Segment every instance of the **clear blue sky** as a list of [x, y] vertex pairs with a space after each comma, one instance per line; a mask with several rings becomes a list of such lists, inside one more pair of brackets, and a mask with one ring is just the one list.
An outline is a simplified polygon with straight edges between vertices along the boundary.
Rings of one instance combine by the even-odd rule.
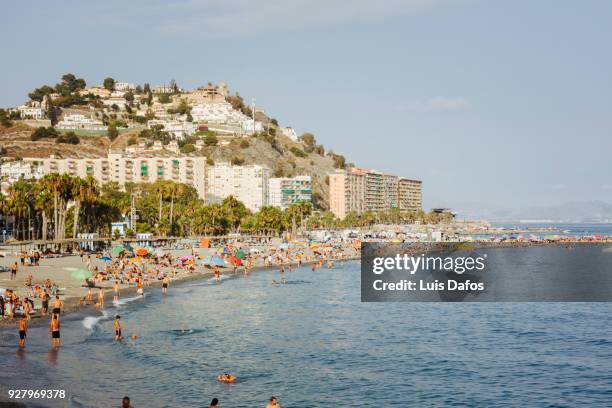
[[63, 73], [72, 72], [94, 85], [109, 75], [126, 82], [161, 84], [173, 79], [186, 88], [223, 80], [249, 100], [252, 96], [283, 125], [314, 133], [319, 141], [358, 165], [424, 180], [425, 206], [460, 206], [470, 201], [492, 206], [519, 207], [575, 200], [612, 200], [612, 55], [610, 43], [612, 36], [612, 1], [531, 0], [426, 0], [352, 1], [324, 0], [84, 1], [19, 1], [4, 3], [0, 19], [2, 59], [0, 106], [14, 106], [23, 103], [29, 90], [46, 83], [55, 84]]

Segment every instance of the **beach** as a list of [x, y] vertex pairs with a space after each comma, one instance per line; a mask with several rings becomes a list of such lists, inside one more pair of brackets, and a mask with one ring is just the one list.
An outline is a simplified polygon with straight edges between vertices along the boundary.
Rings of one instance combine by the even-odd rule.
[[[101, 272], [114, 261], [102, 261], [102, 254], [92, 255], [67, 254], [57, 257], [41, 258], [39, 266], [20, 265], [19, 251], [3, 251], [8, 254], [0, 260], [0, 265], [9, 266], [17, 262], [19, 269], [15, 280], [11, 280], [9, 272], [0, 273], [0, 288], [16, 291], [17, 295], [24, 295], [26, 291], [25, 283], [30, 274], [32, 278], [32, 285], [41, 285], [47, 278], [59, 286], [59, 295], [64, 304], [62, 315], [95, 308], [96, 300], [82, 301], [88, 292], [84, 279], [76, 279], [71, 275], [77, 270], [98, 268]], [[172, 280], [172, 285], [183, 282], [214, 277], [214, 273], [209, 266], [203, 265], [204, 260], [208, 259], [218, 251], [219, 247], [214, 248], [198, 248], [166, 249], [159, 252], [172, 256], [175, 261], [174, 267], [150, 264], [146, 268], [164, 275], [173, 275], [172, 270], [176, 270], [176, 276]], [[278, 264], [265, 266], [264, 255], [280, 253], [281, 239], [275, 239], [269, 245], [252, 246], [260, 251], [253, 254], [252, 273], [261, 270], [279, 268]], [[114, 280], [110, 279], [96, 284], [96, 288], [92, 289], [93, 299], [97, 299], [99, 287], [105, 290], [105, 304], [112, 304]], [[42, 316], [40, 311], [42, 304], [41, 299], [34, 297], [34, 312], [28, 326], [48, 324], [51, 315]], [[341, 243], [343, 256], [337, 260], [359, 259], [359, 251], [354, 248], [351, 242]], [[121, 298], [135, 295], [137, 291], [136, 283], [119, 283], [119, 294]], [[311, 262], [318, 256], [308, 246], [299, 245], [299, 253], [305, 262]], [[230, 264], [218, 269], [223, 274], [244, 273], [245, 265], [238, 266], [235, 270]], [[195, 260], [194, 268], [190, 271], [179, 262], [180, 258], [193, 256]], [[146, 287], [159, 288], [163, 285], [161, 279], [151, 277]], [[0, 319], [0, 326], [13, 326], [17, 324], [18, 319]], [[289, 264], [295, 265], [299, 262], [292, 256], [282, 259], [285, 267]], [[116, 260], [110, 252], [106, 255]], [[88, 265], [88, 255], [90, 260]]]

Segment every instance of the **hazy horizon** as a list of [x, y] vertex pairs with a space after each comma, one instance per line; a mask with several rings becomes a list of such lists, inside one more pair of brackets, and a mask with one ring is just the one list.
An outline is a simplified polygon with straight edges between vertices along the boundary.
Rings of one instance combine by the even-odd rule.
[[4, 74], [1, 80], [0, 107], [20, 106], [33, 88], [58, 82], [61, 75], [70, 72], [86, 79], [88, 85], [99, 84], [106, 75], [125, 82], [163, 84], [175, 79], [179, 86], [190, 89], [211, 82], [227, 81], [232, 92], [238, 91], [248, 102], [252, 98], [282, 125], [314, 133], [321, 144], [340, 153], [357, 165], [424, 180], [424, 207], [445, 206], [456, 208], [471, 202], [484, 207], [525, 208], [580, 201], [612, 201], [612, 185], [608, 153], [612, 147], [611, 86], [612, 59], [608, 43], [612, 35], [608, 17], [612, 14], [612, 3], [601, 0], [588, 2], [449, 0], [392, 0], [385, 3], [299, 0], [294, 2], [233, 0], [112, 2], [21, 2], [5, 3], [0, 26]]

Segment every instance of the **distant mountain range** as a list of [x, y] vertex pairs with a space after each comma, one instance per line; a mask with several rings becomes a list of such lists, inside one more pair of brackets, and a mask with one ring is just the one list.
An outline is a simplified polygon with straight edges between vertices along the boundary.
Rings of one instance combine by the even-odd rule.
[[568, 202], [554, 206], [541, 206], [518, 209], [511, 209], [498, 207], [475, 203], [466, 203], [459, 205], [454, 209], [458, 214], [458, 218], [471, 220], [478, 219], [483, 219], [496, 222], [505, 221], [562, 222], [591, 222], [595, 223], [608, 222], [612, 222], [612, 204], [600, 201], [587, 201], [585, 202]]

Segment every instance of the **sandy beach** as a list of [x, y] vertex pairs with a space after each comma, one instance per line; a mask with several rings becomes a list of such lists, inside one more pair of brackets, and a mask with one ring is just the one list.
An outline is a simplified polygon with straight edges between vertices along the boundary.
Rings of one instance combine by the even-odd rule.
[[[6, 253], [6, 257], [0, 259], [0, 265], [8, 267], [17, 262], [19, 267], [16, 279], [11, 280], [11, 272], [0, 272], [0, 289], [16, 291], [19, 297], [26, 296], [26, 279], [31, 273], [33, 285], [42, 285], [47, 278], [53, 281], [59, 288], [60, 299], [64, 302], [63, 315], [85, 310], [97, 310], [95, 305], [98, 294], [98, 287], [104, 288], [106, 305], [112, 305], [114, 280], [110, 279], [97, 284], [96, 289], [92, 289], [93, 300], [83, 302], [82, 299], [88, 294], [88, 290], [83, 279], [75, 279], [71, 274], [77, 269], [88, 269], [87, 253], [83, 258], [77, 254], [72, 254], [54, 258], [41, 258], [39, 266], [30, 266], [26, 260], [26, 265], [21, 265], [18, 253]], [[218, 248], [190, 248], [188, 249], [169, 249], [162, 252], [171, 254], [175, 261], [176, 277], [169, 286], [184, 282], [201, 279], [208, 279], [214, 277], [212, 270], [203, 264], [203, 260], [207, 259], [216, 252]], [[269, 269], [278, 269], [279, 265], [265, 266], [263, 254], [273, 254], [277, 252], [280, 240], [269, 245], [259, 247], [261, 251], [254, 257], [251, 272]], [[42, 300], [34, 296], [34, 310], [29, 326], [47, 325], [51, 314], [41, 315]], [[197, 260], [195, 268], [191, 271], [176, 265], [176, 261], [181, 257], [193, 254]], [[342, 246], [342, 257], [333, 260], [359, 259], [359, 251], [348, 243]], [[132, 296], [137, 293], [136, 283], [124, 283], [119, 285], [120, 289], [120, 298]], [[111, 262], [106, 262], [97, 255], [91, 255], [91, 268], [97, 268], [102, 271]], [[298, 249], [303, 258], [304, 263], [312, 262], [316, 254], [307, 247]], [[156, 270], [165, 274], [171, 275], [173, 267], [159, 266], [151, 264], [146, 266], [150, 270]], [[235, 269], [230, 266], [219, 269], [222, 274], [244, 273], [245, 265]], [[12, 319], [5, 317], [0, 322], [0, 327], [15, 326], [19, 318]], [[144, 292], [150, 288], [160, 288], [162, 284], [161, 280], [152, 277]], [[297, 264], [297, 260], [288, 258], [284, 264]]]

